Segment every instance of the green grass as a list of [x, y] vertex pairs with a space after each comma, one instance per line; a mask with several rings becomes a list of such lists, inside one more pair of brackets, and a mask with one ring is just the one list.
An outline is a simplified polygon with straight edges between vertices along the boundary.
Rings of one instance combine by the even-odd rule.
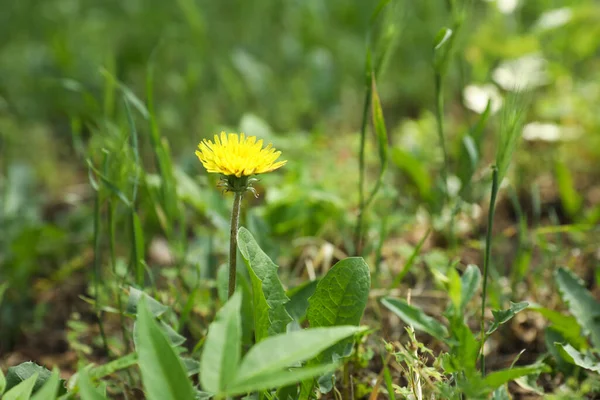
[[[555, 398], [592, 398], [600, 393], [600, 347], [596, 313], [600, 283], [598, 251], [600, 135], [599, 90], [600, 7], [593, 1], [520, 1], [514, 11], [501, 13], [497, 2], [445, 0], [358, 2], [213, 2], [197, 0], [124, 2], [48, 0], [41, 4], [19, 0], [0, 15], [0, 117], [0, 392], [6, 398], [131, 399], [143, 392], [148, 399], [227, 398], [253, 392], [258, 399], [313, 399], [320, 390], [324, 398], [503, 398], [519, 390]], [[240, 221], [235, 295], [227, 301], [231, 195], [218, 190], [218, 174], [207, 174], [193, 153], [199, 141], [223, 130], [258, 136], [282, 151], [289, 164], [254, 183], [259, 197], [244, 196]], [[500, 108], [485, 99], [464, 98], [466, 86], [493, 84], [504, 101]], [[509, 64], [523, 57], [515, 75]]]

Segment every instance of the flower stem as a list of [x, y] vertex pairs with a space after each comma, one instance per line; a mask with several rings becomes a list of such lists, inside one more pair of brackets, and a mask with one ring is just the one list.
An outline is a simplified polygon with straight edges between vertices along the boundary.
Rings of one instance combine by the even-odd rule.
[[229, 262], [229, 272], [228, 295], [229, 299], [234, 294], [236, 286], [236, 273], [237, 251], [237, 234], [239, 227], [239, 221], [241, 205], [241, 201], [243, 196], [243, 191], [236, 191], [234, 194], [234, 200], [231, 218], [230, 243]]
[[496, 166], [493, 166], [492, 175], [492, 187], [488, 217], [488, 224], [486, 238], [485, 252], [483, 270], [483, 289], [482, 294], [481, 317], [481, 371], [482, 375], [485, 375], [485, 363], [484, 346], [486, 338], [485, 331], [485, 309], [487, 294], [487, 286], [488, 274], [491, 252], [492, 231], [496, 199], [499, 187], [498, 176], [498, 170]]

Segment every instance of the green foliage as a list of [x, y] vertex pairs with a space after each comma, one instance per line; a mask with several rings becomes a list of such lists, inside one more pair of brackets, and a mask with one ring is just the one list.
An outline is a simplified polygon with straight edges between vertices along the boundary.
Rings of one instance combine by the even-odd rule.
[[504, 324], [514, 317], [518, 312], [522, 311], [528, 307], [529, 303], [526, 302], [514, 303], [511, 302], [509, 309], [503, 310], [493, 310], [492, 312], [494, 319], [492, 324], [486, 333], [489, 335], [498, 329], [500, 325]]
[[600, 349], [600, 304], [585, 288], [581, 283], [578, 277], [568, 270], [564, 268], [559, 268], [555, 274], [555, 279], [562, 297], [585, 334], [590, 336], [593, 344], [596, 349]]
[[241, 301], [241, 294], [236, 292], [219, 312], [210, 327], [203, 349], [200, 370], [200, 377], [203, 389], [215, 393], [221, 393], [225, 392], [227, 387], [234, 381], [241, 356], [241, 319], [240, 315]]
[[178, 399], [183, 400], [194, 399], [194, 390], [187, 376], [184, 365], [155, 320], [144, 299], [139, 302], [135, 333], [136, 351], [138, 355], [138, 361], [146, 394], [149, 399]]
[[277, 274], [278, 267], [271, 260], [259, 247], [251, 233], [243, 227], [238, 231], [238, 246], [246, 264], [251, 278], [253, 296], [255, 336], [258, 342], [269, 336], [285, 332], [287, 324], [293, 320], [284, 306], [289, 300]]
[[18, 385], [35, 374], [36, 378], [34, 381], [33, 391], [38, 391], [51, 376], [53, 374], [47, 369], [33, 362], [25, 362], [9, 368], [6, 375], [6, 390], [9, 390]]
[[85, 370], [81, 370], [78, 375], [79, 375], [78, 382], [81, 398], [81, 400], [107, 400], [106, 396], [92, 384], [89, 376]]
[[23, 380], [13, 387], [6, 391], [2, 397], [3, 400], [29, 400], [33, 390], [35, 384], [38, 377], [37, 373], [36, 373]]
[[[46, 381], [40, 389], [32, 396], [31, 400], [55, 400], [58, 394], [64, 391], [60, 377], [58, 369], [54, 369], [51, 376]], [[0, 389], [0, 394], [2, 391]]]
[[521, 137], [521, 133], [525, 118], [525, 94], [518, 93], [509, 95], [504, 106], [500, 122], [499, 133], [495, 162], [498, 169], [498, 182], [501, 183], [506, 175], [511, 160], [514, 152]]
[[384, 298], [381, 303], [397, 315], [406, 323], [412, 326], [416, 329], [427, 333], [439, 340], [444, 341], [448, 333], [446, 327], [433, 318], [427, 315], [420, 309], [407, 303], [406, 301], [400, 299], [390, 298]]

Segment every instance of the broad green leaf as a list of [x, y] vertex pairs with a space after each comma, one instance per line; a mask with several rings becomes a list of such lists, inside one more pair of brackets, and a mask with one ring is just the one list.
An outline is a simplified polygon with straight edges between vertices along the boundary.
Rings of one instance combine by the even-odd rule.
[[578, 348], [587, 347], [587, 340], [581, 335], [581, 328], [574, 316], [561, 314], [560, 312], [549, 309], [533, 303], [529, 308], [531, 310], [539, 313], [552, 323], [551, 328], [559, 333], [570, 343]]
[[322, 351], [328, 348], [341, 340], [353, 335], [363, 329], [353, 326], [340, 326], [328, 328], [315, 328], [277, 335], [266, 339], [252, 347], [242, 361], [235, 379], [234, 386], [249, 381], [259, 381], [264, 377], [288, 367], [293, 367], [300, 363], [316, 356]]
[[286, 309], [292, 318], [298, 322], [302, 322], [305, 318], [309, 305], [308, 299], [314, 294], [319, 280], [312, 280], [314, 281], [309, 281], [294, 288], [289, 290], [286, 294], [291, 300], [286, 305]]
[[[61, 382], [59, 374], [59, 370], [55, 369], [49, 379], [45, 383], [33, 396], [30, 400], [56, 400], [57, 396]], [[0, 387], [0, 394], [2, 391]]]
[[591, 336], [592, 342], [596, 348], [600, 348], [600, 303], [596, 301], [589, 291], [587, 291], [576, 275], [564, 268], [559, 268], [554, 275], [562, 298], [567, 304], [569, 310], [577, 320], [579, 324], [583, 329], [584, 333]]
[[149, 310], [153, 316], [158, 317], [165, 313], [169, 308], [145, 293], [133, 287], [129, 287], [129, 295], [128, 302], [126, 308], [126, 312], [130, 314], [136, 314], [138, 304], [142, 298], [144, 298]]
[[469, 264], [461, 277], [461, 303], [460, 308], [463, 312], [468, 302], [472, 299], [476, 292], [479, 287], [481, 280], [481, 273], [479, 268], [475, 265]]
[[442, 341], [448, 336], [448, 332], [445, 326], [435, 319], [427, 315], [420, 309], [414, 306], [410, 305], [404, 300], [388, 297], [382, 299], [382, 304], [397, 315], [407, 324], [413, 326], [414, 329], [425, 332]]
[[210, 324], [206, 340], [204, 344], [201, 358], [200, 373], [200, 379], [203, 389], [209, 392], [218, 393], [223, 393], [235, 378], [241, 356], [241, 341], [242, 331], [240, 311], [241, 307], [241, 292], [236, 292], [222, 308], [217, 314], [215, 320]]
[[345, 325], [359, 325], [367, 302], [370, 285], [370, 275], [368, 267], [364, 260], [359, 257], [351, 257], [338, 262], [334, 266], [318, 284], [314, 294], [309, 300], [309, 306], [307, 314], [311, 328]]
[[555, 343], [563, 343], [567, 342], [566, 338], [559, 332], [555, 330], [552, 326], [545, 329], [544, 336], [544, 340], [546, 348], [550, 354], [554, 357], [557, 365], [557, 370], [562, 371], [565, 375], [569, 376], [573, 373], [575, 366], [571, 363], [568, 355], [562, 349], [557, 347]]
[[247, 266], [252, 282], [254, 304], [256, 341], [259, 342], [269, 336], [285, 332], [288, 324], [292, 319], [286, 310], [285, 305], [289, 300], [277, 274], [278, 267], [260, 248], [251, 233], [243, 227], [238, 230], [238, 247]]
[[517, 313], [527, 308], [529, 304], [526, 302], [514, 303], [510, 302], [510, 308], [506, 310], [493, 310], [492, 312], [494, 319], [492, 324], [486, 333], [489, 335], [498, 329], [500, 325], [504, 324], [514, 317]]
[[144, 297], [138, 304], [137, 322], [135, 332], [136, 350], [138, 354], [138, 362], [146, 395], [149, 400], [194, 400], [194, 391], [181, 360], [175, 352], [166, 336], [162, 331], [148, 307]]
[[230, 396], [238, 395], [250, 392], [265, 390], [277, 387], [284, 386], [335, 371], [339, 364], [333, 363], [311, 367], [307, 367], [275, 372], [267, 375], [258, 377], [254, 380], [246, 381], [228, 389], [226, 393]]
[[563, 358], [564, 358], [569, 362], [573, 364], [591, 371], [595, 372], [600, 373], [600, 359], [594, 356], [590, 353], [582, 353], [569, 344], [555, 343], [556, 346], [564, 351]]
[[548, 371], [549, 367], [543, 364], [534, 364], [528, 366], [511, 368], [494, 372], [487, 375], [483, 380], [484, 385], [492, 389], [493, 390], [511, 381], [521, 377], [533, 374], [537, 374]]
[[79, 375], [78, 384], [80, 390], [81, 400], [108, 400], [93, 384], [89, 376], [85, 370], [81, 370], [78, 375]]
[[48, 369], [33, 362], [29, 361], [10, 368], [9, 367], [6, 376], [6, 390], [9, 390], [34, 375], [36, 375], [37, 379], [34, 384], [33, 391], [37, 391], [49, 379], [52, 374]]
[[2, 400], [29, 400], [38, 376], [37, 372], [33, 374], [9, 390], [2, 396]]
[[[334, 265], [318, 284], [314, 294], [309, 300], [309, 307], [307, 313], [307, 318], [311, 328], [347, 325], [359, 325], [361, 319], [367, 303], [370, 286], [370, 275], [368, 266], [361, 257], [352, 257], [340, 261]], [[332, 360], [332, 355], [345, 356], [346, 349], [351, 342], [350, 338], [334, 346], [324, 355], [324, 359], [328, 362]]]

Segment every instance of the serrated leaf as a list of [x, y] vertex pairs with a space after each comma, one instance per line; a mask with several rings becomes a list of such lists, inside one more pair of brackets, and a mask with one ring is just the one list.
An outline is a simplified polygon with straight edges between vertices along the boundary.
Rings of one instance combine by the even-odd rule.
[[[309, 307], [307, 313], [307, 318], [311, 328], [347, 325], [359, 325], [367, 303], [370, 286], [370, 274], [368, 266], [361, 257], [351, 257], [340, 261], [334, 265], [318, 284], [314, 294], [309, 300]], [[323, 356], [327, 363], [333, 359], [334, 354], [341, 357], [346, 355], [346, 347], [351, 343], [350, 339], [333, 346]]]
[[33, 374], [9, 390], [2, 396], [2, 400], [29, 400], [38, 376], [37, 372]]
[[149, 400], [194, 400], [194, 391], [185, 369], [179, 357], [175, 352], [166, 336], [159, 326], [146, 303], [146, 299], [142, 298], [138, 304], [137, 325], [134, 333], [136, 340], [136, 350], [138, 354], [138, 364], [141, 372], [144, 391]]
[[491, 326], [486, 333], [489, 335], [497, 330], [499, 326], [507, 322], [515, 316], [519, 312], [525, 309], [529, 306], [529, 302], [524, 302], [514, 303], [510, 302], [510, 308], [505, 310], [493, 310], [492, 312], [494, 320]]
[[238, 247], [247, 266], [252, 282], [254, 304], [256, 341], [258, 342], [269, 336], [285, 332], [288, 324], [292, 319], [286, 310], [285, 305], [289, 300], [277, 274], [278, 266], [264, 253], [248, 230], [243, 227], [238, 230]]
[[210, 324], [208, 332], [201, 357], [200, 372], [200, 381], [204, 390], [215, 393], [223, 393], [227, 387], [235, 379], [241, 356], [241, 342], [242, 330], [240, 313], [241, 305], [241, 292], [236, 292], [222, 308], [218, 312], [214, 321]]
[[556, 346], [564, 351], [563, 358], [567, 361], [573, 364], [591, 371], [595, 372], [600, 373], [600, 359], [599, 359], [588, 352], [589, 353], [582, 353], [569, 344], [555, 343]]
[[[33, 396], [30, 400], [55, 400], [59, 392], [60, 384], [61, 382], [58, 369], [55, 369], [50, 377], [44, 384]], [[0, 394], [2, 391], [0, 387]]]
[[130, 314], [137, 314], [137, 306], [141, 299], [144, 298], [149, 310], [153, 316], [158, 317], [165, 313], [169, 308], [169, 307], [159, 302], [150, 296], [143, 292], [133, 287], [129, 287], [129, 295], [128, 302], [126, 308], [126, 312]]
[[261, 376], [259, 381], [247, 381], [236, 386], [229, 388], [227, 392], [227, 395], [231, 396], [243, 394], [249, 392], [265, 390], [277, 387], [284, 386], [311, 378], [334, 371], [339, 365], [336, 363], [295, 369], [287, 371], [279, 371], [265, 376]]
[[562, 298], [567, 304], [569, 310], [577, 320], [586, 335], [590, 335], [595, 348], [600, 348], [600, 303], [595, 300], [589, 291], [588, 292], [575, 274], [563, 268], [559, 268], [554, 275]]
[[398, 316], [407, 324], [413, 326], [414, 329], [425, 332], [438, 339], [444, 341], [448, 334], [447, 328], [438, 321], [424, 313], [420, 308], [410, 305], [404, 300], [389, 297], [382, 299], [382, 304]]
[[282, 334], [270, 337], [252, 347], [242, 361], [234, 381], [234, 386], [250, 381], [258, 382], [264, 377], [288, 367], [293, 367], [316, 356], [322, 351], [342, 340], [359, 332], [363, 329], [353, 326], [340, 326], [328, 328], [315, 328]]
[[48, 369], [33, 362], [29, 361], [10, 368], [9, 367], [6, 376], [6, 386], [5, 390], [9, 390], [34, 375], [38, 376], [32, 391], [36, 391], [45, 384], [52, 374]]
[[86, 370], [82, 370], [79, 372], [78, 385], [80, 390], [81, 400], [107, 400], [107, 398], [93, 385], [89, 376]]

